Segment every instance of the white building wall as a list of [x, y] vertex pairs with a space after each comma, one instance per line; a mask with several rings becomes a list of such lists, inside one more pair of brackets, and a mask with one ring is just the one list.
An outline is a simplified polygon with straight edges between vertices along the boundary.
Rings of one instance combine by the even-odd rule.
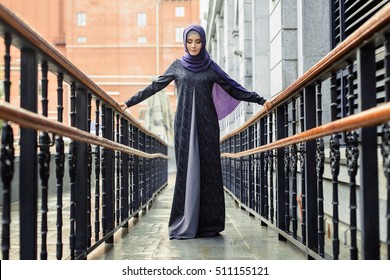
[[[207, 37], [209, 41], [207, 47], [211, 55], [228, 74], [248, 89], [255, 91], [267, 99], [274, 97], [281, 92], [330, 51], [329, 16], [329, 0], [312, 1], [308, 0], [210, 0], [207, 18]], [[245, 102], [241, 102], [240, 107], [226, 119], [220, 122], [222, 135], [235, 130], [263, 107], [259, 105]]]

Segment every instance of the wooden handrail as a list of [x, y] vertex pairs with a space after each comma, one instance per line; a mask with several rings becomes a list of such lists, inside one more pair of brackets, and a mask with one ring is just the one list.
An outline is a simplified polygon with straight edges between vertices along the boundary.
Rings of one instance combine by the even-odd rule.
[[[271, 105], [270, 110], [273, 109], [283, 102], [288, 99], [308, 85], [316, 81], [322, 81], [332, 72], [339, 70], [337, 67], [340, 63], [344, 63], [343, 59], [348, 59], [350, 54], [359, 47], [366, 43], [378, 32], [385, 28], [386, 25], [390, 23], [390, 3], [388, 3], [380, 10], [336, 47], [294, 82], [279, 94], [270, 100]], [[247, 128], [257, 120], [268, 113], [263, 109], [262, 109], [241, 126], [237, 129], [227, 134], [221, 138], [221, 142], [222, 142], [234, 135], [239, 133]]]
[[[0, 32], [6, 32], [12, 30], [12, 34], [17, 34], [19, 40], [13, 40], [16, 46], [20, 48], [25, 47], [30, 47], [34, 49], [43, 57], [47, 60], [50, 69], [56, 72], [56, 69], [60, 68], [64, 75], [64, 80], [70, 83], [75, 82], [79, 82], [88, 89], [119, 112], [123, 112], [122, 111], [118, 103], [113, 100], [110, 96], [97, 85], [86, 75], [41, 36], [34, 30], [19, 18], [11, 11], [2, 4], [0, 2], [0, 22], [4, 22], [7, 28], [0, 28]], [[122, 114], [140, 129], [148, 135], [152, 136], [158, 139], [166, 146], [168, 146], [166, 142], [152, 132], [141, 126], [139, 122], [134, 119], [130, 114], [126, 112]]]
[[286, 146], [309, 141], [329, 135], [346, 131], [350, 131], [355, 129], [377, 125], [390, 121], [390, 102], [387, 103], [344, 118], [297, 134], [276, 141], [262, 146], [238, 153], [224, 153], [220, 156], [232, 158], [237, 158], [267, 151], [269, 150], [281, 148]]
[[42, 131], [54, 133], [54, 134], [68, 137], [74, 140], [104, 147], [108, 149], [120, 151], [130, 154], [146, 158], [161, 158], [168, 159], [168, 156], [160, 153], [149, 154], [129, 147], [101, 137], [92, 134], [74, 127], [71, 127], [59, 122], [51, 120], [47, 118], [24, 109], [16, 107], [4, 101], [0, 101], [0, 119], [13, 122], [22, 127]]

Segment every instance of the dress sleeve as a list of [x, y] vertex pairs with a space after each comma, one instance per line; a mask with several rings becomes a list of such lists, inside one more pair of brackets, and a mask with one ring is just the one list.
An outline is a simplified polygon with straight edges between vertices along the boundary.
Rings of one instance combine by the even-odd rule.
[[175, 78], [175, 62], [173, 62], [166, 71], [149, 85], [145, 88], [136, 93], [136, 94], [126, 101], [125, 104], [129, 107], [133, 106], [141, 102], [150, 97], [156, 93], [160, 91], [169, 85]]
[[266, 102], [266, 99], [259, 95], [255, 92], [245, 91], [237, 88], [229, 84], [226, 80], [219, 76], [217, 77], [216, 83], [222, 87], [226, 92], [234, 98], [238, 100], [256, 103], [262, 105]]

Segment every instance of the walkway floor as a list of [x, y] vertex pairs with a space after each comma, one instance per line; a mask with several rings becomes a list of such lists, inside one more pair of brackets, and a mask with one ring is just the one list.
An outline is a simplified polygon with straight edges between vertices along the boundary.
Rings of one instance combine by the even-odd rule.
[[187, 240], [170, 240], [168, 236], [168, 224], [174, 184], [174, 177], [170, 176], [168, 185], [157, 197], [152, 208], [138, 218], [133, 220], [128, 229], [121, 229], [114, 238], [114, 244], [104, 244], [88, 256], [88, 259], [101, 260], [216, 260], [306, 260], [305, 254], [290, 243], [278, 240], [277, 233], [266, 227], [262, 227], [259, 220], [251, 216], [245, 211], [237, 207], [232, 197], [225, 193], [226, 211], [226, 227], [220, 236], [211, 238], [202, 238]]

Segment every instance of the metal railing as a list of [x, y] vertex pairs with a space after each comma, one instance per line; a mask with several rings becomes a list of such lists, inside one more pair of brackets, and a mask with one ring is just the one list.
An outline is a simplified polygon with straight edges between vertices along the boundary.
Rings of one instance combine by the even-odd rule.
[[[2, 222], [2, 259], [84, 259], [102, 243], [113, 243], [114, 235], [119, 229], [127, 227], [131, 218], [150, 205], [156, 195], [167, 183], [167, 144], [157, 136], [145, 129], [128, 114], [123, 114], [118, 104], [59, 52], [9, 10], [0, 4], [0, 34], [4, 39], [4, 100], [0, 101], [0, 120], [3, 120], [1, 150]], [[57, 103], [56, 121], [49, 118], [48, 101]], [[52, 77], [56, 86], [54, 90], [48, 85]], [[20, 57], [20, 65], [15, 67]], [[65, 123], [69, 118], [70, 126]], [[11, 63], [14, 56], [16, 63]], [[14, 105], [11, 100], [18, 100]]]
[[[288, 240], [306, 253], [308, 258], [321, 259], [390, 259], [390, 94], [390, 5], [389, 3], [363, 25], [281, 93], [271, 100], [272, 106], [269, 112], [261, 111], [238, 129], [221, 139], [222, 164], [225, 188], [242, 207], [261, 220], [262, 225], [271, 227], [277, 231], [281, 240]], [[346, 71], [346, 108], [340, 108], [339, 96], [340, 86], [337, 81], [340, 71]], [[340, 111], [348, 112], [347, 116], [340, 116]]]

